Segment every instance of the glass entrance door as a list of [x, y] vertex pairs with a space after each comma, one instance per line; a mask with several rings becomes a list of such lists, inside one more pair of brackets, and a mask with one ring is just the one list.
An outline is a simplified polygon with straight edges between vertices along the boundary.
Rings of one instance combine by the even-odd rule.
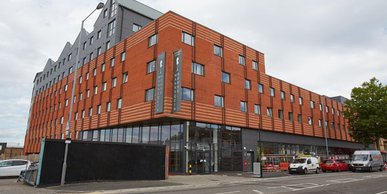
[[196, 169], [196, 173], [201, 174], [207, 174], [211, 173], [211, 151], [197, 151], [196, 154], [196, 163], [195, 167]]

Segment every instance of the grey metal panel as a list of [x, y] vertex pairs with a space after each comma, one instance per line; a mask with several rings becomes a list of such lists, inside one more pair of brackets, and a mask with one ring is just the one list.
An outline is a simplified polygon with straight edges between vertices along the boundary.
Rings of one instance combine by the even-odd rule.
[[181, 106], [182, 92], [181, 84], [182, 76], [182, 51], [181, 49], [175, 52], [174, 53], [174, 72], [173, 91], [173, 112], [181, 111], [180, 110]]
[[136, 12], [148, 17], [152, 19], [156, 19], [162, 15], [162, 13], [154, 9], [139, 2], [134, 0], [116, 0], [116, 1], [118, 4], [123, 6]]
[[157, 72], [156, 85], [155, 94], [156, 108], [155, 113], [162, 113], [164, 110], [164, 94], [165, 70], [165, 52], [159, 54], [157, 58], [156, 70]]

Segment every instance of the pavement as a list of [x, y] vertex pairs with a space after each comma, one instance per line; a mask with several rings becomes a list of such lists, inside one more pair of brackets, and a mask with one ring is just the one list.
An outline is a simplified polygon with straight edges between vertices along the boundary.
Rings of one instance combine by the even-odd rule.
[[193, 190], [203, 188], [210, 188], [225, 187], [230, 185], [247, 184], [251, 184], [265, 180], [269, 180], [274, 179], [278, 180], [282, 179], [284, 180], [291, 176], [284, 172], [276, 172], [264, 173], [263, 178], [259, 178], [250, 173], [226, 172], [218, 173], [206, 175], [170, 175], [167, 180], [155, 180], [133, 181], [100, 181], [77, 183], [67, 184], [64, 186], [55, 186], [40, 188], [36, 188], [20, 183], [16, 183], [16, 179], [0, 179], [0, 193], [4, 194], [23, 193], [33, 194], [36, 193], [42, 194], [51, 193], [80, 193], [103, 194], [130, 193], [145, 193], [160, 192]]

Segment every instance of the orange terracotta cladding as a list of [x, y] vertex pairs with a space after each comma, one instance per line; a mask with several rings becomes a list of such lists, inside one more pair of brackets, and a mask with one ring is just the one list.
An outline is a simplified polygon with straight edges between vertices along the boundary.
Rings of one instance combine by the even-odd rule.
[[[342, 114], [343, 105], [327, 97], [314, 93], [271, 76], [265, 73], [264, 54], [210, 29], [176, 14], [172, 12], [168, 12], [133, 35], [103, 53], [93, 60], [78, 69], [75, 92], [76, 99], [74, 104], [70, 129], [73, 139], [77, 131], [89, 130], [133, 123], [159, 118], [172, 118], [252, 128], [309, 136], [324, 137], [323, 120], [328, 122], [326, 133], [328, 138], [349, 141], [353, 141], [348, 133], [348, 125]], [[64, 134], [70, 105], [73, 77], [72, 73], [33, 98], [29, 127], [25, 139], [25, 153], [38, 153], [40, 149], [40, 142], [43, 137], [59, 139]], [[166, 55], [164, 112], [160, 114], [155, 114], [155, 102], [145, 102], [145, 91], [156, 86], [156, 73], [146, 73], [147, 63], [153, 60], [163, 51]], [[173, 53], [182, 48], [183, 62], [182, 87], [194, 89], [194, 101], [182, 101], [180, 112], [172, 112], [173, 78]], [[192, 74], [191, 69], [192, 61], [204, 65], [204, 76]], [[194, 47], [182, 42], [182, 31], [195, 37]], [[224, 108], [214, 106], [214, 95], [224, 96]], [[157, 32], [159, 41], [155, 46], [148, 47], [148, 38]], [[222, 83], [221, 78], [222, 71], [231, 74], [231, 84]], [[213, 54], [213, 45], [221, 46], [223, 50], [223, 58]], [[240, 101], [247, 102], [248, 112], [241, 112], [240, 107]], [[238, 60], [239, 55], [244, 56], [246, 61], [245, 65], [239, 65]], [[262, 114], [255, 114], [253, 105], [260, 105]], [[245, 80], [250, 80], [252, 89], [244, 89]], [[252, 69], [252, 61], [257, 61], [259, 70]], [[320, 110], [320, 103], [329, 108], [328, 112]], [[122, 52], [126, 52], [126, 60], [121, 62], [120, 57]], [[263, 93], [258, 93], [258, 83], [263, 84]], [[122, 98], [122, 109], [117, 109], [117, 101]], [[128, 73], [128, 81], [123, 83], [123, 73]], [[117, 78], [117, 87], [112, 87], [112, 78]], [[271, 108], [273, 113], [271, 117], [267, 115], [267, 108]], [[107, 113], [106, 108], [109, 101], [111, 105], [111, 111]], [[270, 97], [270, 88], [274, 89], [275, 95]], [[115, 65], [111, 67], [111, 58], [115, 58]], [[106, 91], [102, 91], [104, 81], [107, 86]], [[92, 116], [88, 116], [91, 107], [93, 111]], [[100, 105], [101, 113], [97, 115], [97, 110]], [[290, 99], [291, 93], [294, 97], [294, 103]], [[285, 94], [283, 100], [281, 96], [281, 90]], [[105, 64], [105, 71], [102, 71], [102, 64]], [[94, 87], [99, 87], [95, 95]], [[303, 103], [298, 103], [301, 96]], [[293, 121], [288, 117], [293, 114]], [[82, 83], [78, 82], [82, 75]], [[311, 101], [315, 103], [311, 109]], [[96, 76], [92, 75], [95, 68]], [[283, 117], [279, 117], [281, 110]], [[302, 117], [298, 122], [298, 115]], [[66, 107], [66, 98], [69, 104]]]

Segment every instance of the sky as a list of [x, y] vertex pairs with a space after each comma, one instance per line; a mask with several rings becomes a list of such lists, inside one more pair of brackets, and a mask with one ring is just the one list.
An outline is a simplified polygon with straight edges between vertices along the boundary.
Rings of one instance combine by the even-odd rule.
[[[316, 93], [328, 96], [342, 96], [350, 98], [351, 89], [374, 77], [378, 78], [385, 86], [387, 82], [387, 0], [337, 0], [333, 1], [319, 0], [198, 0], [137, 0], [164, 13], [170, 10], [217, 31], [265, 54], [266, 73]], [[80, 30], [80, 23], [95, 7], [99, 0], [10, 0], [3, 4], [0, 16], [0, 142], [6, 142], [14, 146], [23, 146], [28, 119], [33, 82], [36, 73], [42, 70], [49, 57], [56, 61], [67, 41], [73, 43]], [[86, 29], [92, 32], [92, 26], [99, 13], [95, 13], [86, 23]]]

